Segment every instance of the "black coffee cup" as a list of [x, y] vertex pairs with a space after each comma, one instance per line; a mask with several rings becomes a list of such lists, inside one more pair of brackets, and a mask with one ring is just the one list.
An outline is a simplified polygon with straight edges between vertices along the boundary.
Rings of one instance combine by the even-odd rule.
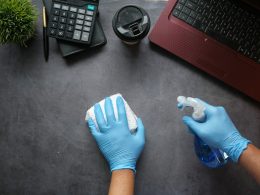
[[113, 18], [112, 25], [115, 33], [124, 43], [132, 45], [135, 44], [139, 43], [148, 33], [150, 29], [150, 18], [148, 14], [144, 9], [134, 5], [129, 5], [124, 7], [117, 11]]

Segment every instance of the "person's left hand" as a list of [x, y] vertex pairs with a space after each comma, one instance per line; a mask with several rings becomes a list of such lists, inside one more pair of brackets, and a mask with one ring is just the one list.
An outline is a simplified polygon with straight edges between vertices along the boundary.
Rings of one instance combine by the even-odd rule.
[[106, 97], [105, 102], [105, 111], [107, 122], [105, 119], [103, 113], [99, 104], [96, 104], [94, 107], [95, 114], [98, 126], [101, 131], [98, 131], [92, 119], [88, 119], [88, 124], [91, 132], [97, 143], [100, 150], [103, 154], [108, 162], [110, 166], [111, 171], [123, 169], [131, 169], [135, 171], [137, 161], [144, 147], [145, 141], [145, 130], [143, 125], [141, 119], [137, 118], [138, 127], [136, 133], [132, 134], [129, 129], [128, 124], [124, 102], [122, 98], [118, 97], [116, 101], [118, 112], [118, 121], [115, 117], [111, 99]]

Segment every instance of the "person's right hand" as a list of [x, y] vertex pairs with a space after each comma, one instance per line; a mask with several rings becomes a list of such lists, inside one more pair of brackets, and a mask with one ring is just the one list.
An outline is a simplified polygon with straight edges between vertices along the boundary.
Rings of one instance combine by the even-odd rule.
[[98, 145], [100, 150], [105, 157], [109, 164], [111, 172], [117, 170], [128, 169], [132, 169], [135, 173], [136, 169], [136, 163], [143, 150], [145, 142], [145, 129], [142, 122], [140, 118], [137, 119], [137, 129], [135, 133], [131, 133], [128, 124], [127, 116], [123, 99], [119, 96], [116, 100], [118, 112], [118, 120], [116, 119], [111, 99], [106, 97], [105, 104], [105, 109], [106, 121], [99, 104], [94, 105], [95, 114], [100, 131], [96, 127], [92, 119], [88, 119], [88, 123], [90, 130]]
[[202, 103], [204, 104], [206, 108], [205, 112], [206, 116], [206, 120], [203, 122], [197, 122], [192, 118], [188, 116], [183, 116], [183, 121], [189, 128], [194, 133], [199, 137], [207, 144], [212, 147], [220, 149], [228, 154], [229, 157], [235, 162], [237, 162], [240, 156], [250, 142], [250, 141], [241, 136], [237, 129], [231, 120], [223, 107], [215, 107], [208, 104], [198, 99]]

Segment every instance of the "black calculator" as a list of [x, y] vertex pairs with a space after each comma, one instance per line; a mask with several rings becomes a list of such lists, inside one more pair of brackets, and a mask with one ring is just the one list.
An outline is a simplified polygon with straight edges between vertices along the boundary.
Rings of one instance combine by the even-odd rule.
[[99, 0], [53, 0], [52, 3], [51, 13], [49, 17], [48, 30], [48, 36], [59, 39], [77, 43], [84, 44], [90, 44], [92, 38], [93, 32], [95, 25], [96, 16], [98, 11]]

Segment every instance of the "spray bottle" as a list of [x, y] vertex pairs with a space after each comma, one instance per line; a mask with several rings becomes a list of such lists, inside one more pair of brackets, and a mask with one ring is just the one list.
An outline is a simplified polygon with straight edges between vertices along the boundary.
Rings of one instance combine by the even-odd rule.
[[[228, 157], [226, 153], [219, 149], [215, 148], [213, 148], [204, 143], [197, 135], [195, 135], [194, 142], [194, 144], [195, 152], [200, 161], [205, 165], [210, 168], [216, 168], [220, 167], [224, 165], [228, 162]], [[206, 107], [200, 102], [197, 99], [189, 97], [180, 96], [177, 98], [178, 104], [178, 108], [182, 110], [186, 107], [192, 107], [193, 109], [192, 118], [197, 121], [200, 122], [205, 122], [206, 120], [206, 116], [204, 110], [205, 112]]]

